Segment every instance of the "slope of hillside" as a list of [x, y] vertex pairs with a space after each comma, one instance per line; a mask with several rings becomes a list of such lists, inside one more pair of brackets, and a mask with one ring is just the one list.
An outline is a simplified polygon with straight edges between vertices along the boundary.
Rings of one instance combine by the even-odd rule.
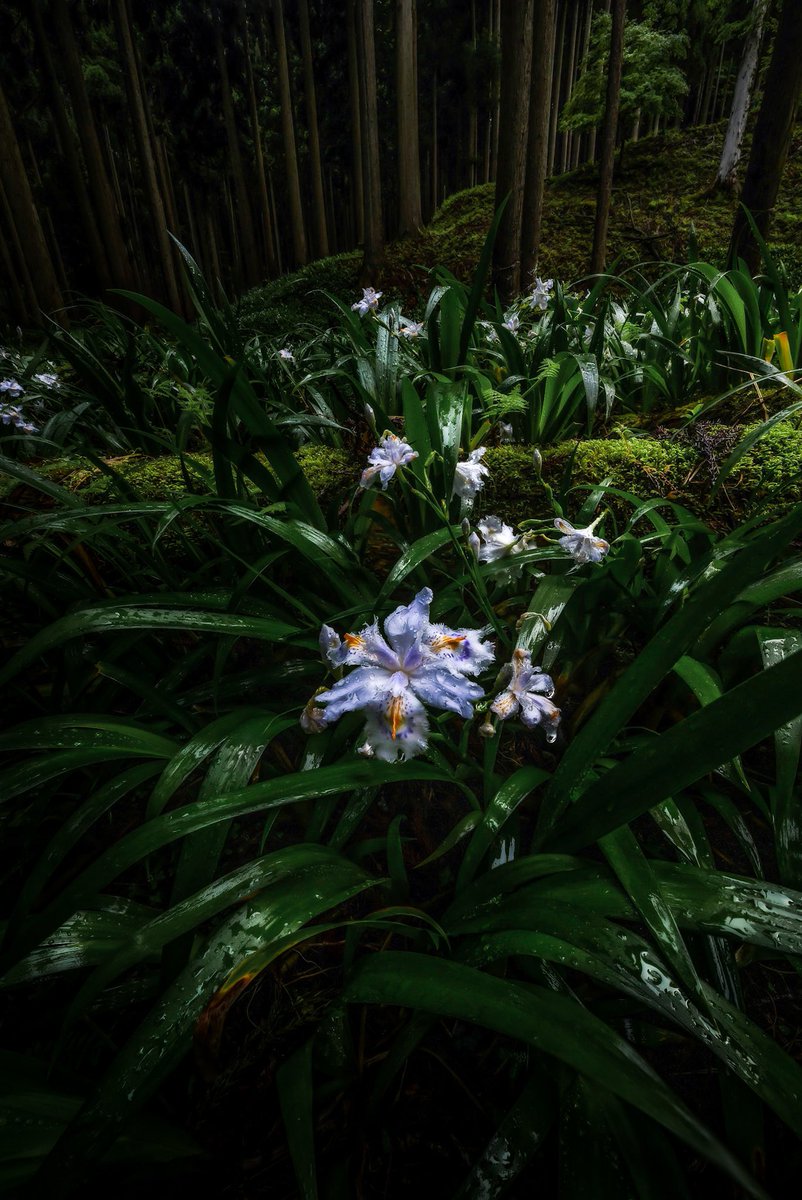
[[[609, 235], [609, 263], [618, 260], [618, 269], [647, 261], [685, 262], [694, 236], [699, 258], [721, 264], [726, 253], [737, 198], [710, 192], [724, 135], [723, 123], [684, 131], [671, 131], [625, 146], [623, 162], [617, 163]], [[390, 296], [397, 296], [411, 313], [431, 288], [430, 269], [442, 265], [464, 280], [472, 274], [493, 213], [494, 185], [484, 185], [452, 195], [418, 234], [390, 244], [380, 278], [371, 282]], [[251, 290], [239, 302], [243, 328], [281, 336], [310, 321], [317, 326], [328, 307], [324, 291], [350, 301], [358, 292], [361, 255], [356, 251], [313, 262], [302, 270]], [[596, 168], [587, 166], [548, 181], [539, 274], [577, 283], [586, 272], [592, 237], [596, 184]], [[802, 176], [802, 124], [793, 141], [772, 228], [771, 248], [792, 279], [802, 279], [802, 211], [797, 203]]]

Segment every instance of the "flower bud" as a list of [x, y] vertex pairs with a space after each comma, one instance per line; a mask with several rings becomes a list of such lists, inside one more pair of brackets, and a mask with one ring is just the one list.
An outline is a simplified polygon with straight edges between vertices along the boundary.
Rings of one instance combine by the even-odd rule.
[[371, 429], [375, 432], [376, 428], [375, 414], [371, 405], [365, 402], [364, 409], [364, 414], [367, 422]]
[[470, 549], [477, 561], [479, 560], [480, 545], [480, 540], [477, 534], [474, 532], [468, 537], [468, 542]]
[[461, 522], [461, 528], [462, 534], [467, 538], [470, 534], [471, 530], [471, 526], [470, 521], [468, 517], [464, 517]]
[[538, 478], [540, 478], [542, 474], [543, 459], [539, 449], [535, 448], [532, 457], [533, 467]]

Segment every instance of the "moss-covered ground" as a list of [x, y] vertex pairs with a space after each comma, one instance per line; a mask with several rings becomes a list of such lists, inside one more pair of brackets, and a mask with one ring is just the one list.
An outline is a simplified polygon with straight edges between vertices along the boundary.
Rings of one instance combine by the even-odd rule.
[[[608, 244], [608, 262], [621, 271], [634, 264], [655, 261], [684, 262], [694, 244], [699, 258], [723, 265], [738, 197], [711, 192], [724, 135], [724, 123], [687, 130], [665, 132], [628, 145], [616, 169]], [[420, 233], [389, 244], [384, 269], [373, 283], [414, 311], [428, 294], [432, 283], [430, 269], [437, 263], [465, 281], [472, 277], [492, 217], [495, 191], [490, 183], [451, 196]], [[302, 270], [251, 290], [240, 302], [240, 316], [244, 329], [271, 334], [280, 339], [310, 323], [319, 326], [327, 317], [325, 291], [349, 302], [358, 294], [361, 254], [356, 251], [313, 262]], [[588, 165], [548, 181], [539, 272], [568, 284], [578, 282], [586, 274], [592, 238], [597, 178], [595, 166]], [[798, 201], [802, 179], [802, 127], [797, 125], [773, 221], [770, 242], [772, 251], [794, 281], [802, 278], [802, 216]]]

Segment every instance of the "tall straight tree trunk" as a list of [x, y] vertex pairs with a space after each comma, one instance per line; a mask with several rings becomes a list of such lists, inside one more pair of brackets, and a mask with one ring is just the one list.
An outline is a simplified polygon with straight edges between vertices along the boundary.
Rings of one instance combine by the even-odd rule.
[[[593, 10], [592, 0], [588, 0], [586, 11], [586, 18], [579, 64], [577, 71], [577, 77], [581, 76], [587, 66]], [[571, 169], [577, 168], [582, 160], [581, 148], [587, 145], [587, 139], [576, 133], [573, 140], [572, 152], [570, 164]]]
[[[19, 283], [25, 298], [25, 306], [19, 311], [25, 314], [27, 319], [34, 323], [38, 323], [40, 305], [37, 297], [27, 259], [16, 225], [3, 180], [4, 174], [0, 169], [0, 216], [8, 229], [9, 254], [16, 264], [13, 270], [12, 278]], [[10, 159], [4, 160], [10, 165]]]
[[502, 0], [491, 0], [492, 26], [492, 36], [499, 51], [500, 67], [493, 91], [492, 114], [491, 179], [497, 180], [499, 149], [501, 110], [501, 72], [503, 68], [501, 64], [501, 8]]
[[[741, 196], [741, 205], [750, 211], [760, 234], [765, 240], [768, 236], [771, 213], [775, 203], [791, 140], [802, 86], [802, 7], [794, 0], [784, 0], [764, 88], [763, 97], [753, 136], [750, 155]], [[735, 219], [730, 248], [730, 261], [742, 257], [753, 274], [759, 269], [760, 251], [742, 208], [738, 207]]]
[[158, 182], [154, 152], [149, 133], [146, 111], [136, 64], [136, 56], [127, 8], [126, 0], [114, 0], [113, 11], [118, 40], [122, 57], [132, 121], [156, 243], [167, 296], [170, 304], [176, 311], [181, 311], [181, 299], [167, 230], [164, 205]]
[[113, 281], [118, 287], [133, 288], [136, 281], [107, 172], [105, 167], [96, 125], [86, 89], [79, 52], [67, 5], [67, 0], [51, 0], [50, 17], [54, 28], [75, 119], [76, 127], [82, 148], [87, 171], [91, 201], [96, 212], [103, 242]]
[[359, 245], [364, 241], [364, 187], [363, 180], [360, 81], [358, 61], [356, 24], [356, 0], [346, 0], [347, 50], [352, 142], [352, 198], [355, 239]]
[[561, 86], [564, 52], [566, 20], [566, 6], [567, 0], [557, 0], [557, 18], [555, 28], [555, 46], [552, 61], [552, 80], [551, 109], [547, 173], [550, 175], [555, 172], [558, 125], [561, 107]]
[[245, 58], [246, 82], [252, 136], [253, 140], [260, 214], [267, 267], [271, 276], [277, 274], [277, 261], [266, 178], [263, 149], [251, 55], [251, 46], [248, 29], [248, 16], [245, 0], [241, 0], [240, 9], [240, 21], [243, 32]]
[[499, 139], [499, 156], [495, 195], [496, 209], [509, 196], [499, 226], [494, 248], [493, 261], [494, 282], [504, 300], [508, 301], [520, 292], [521, 268], [522, 220], [531, 74], [534, 0], [520, 0], [520, 4], [502, 4], [501, 23], [501, 121]]
[[764, 21], [769, 0], [754, 0], [752, 23], [748, 32], [735, 87], [733, 102], [715, 183], [716, 187], [732, 191], [735, 187], [737, 171], [740, 162], [743, 138], [746, 127], [757, 68]]
[[239, 239], [242, 250], [242, 271], [244, 284], [255, 284], [262, 277], [251, 208], [249, 190], [246, 180], [239, 140], [228, 68], [226, 50], [223, 40], [221, 24], [218, 19], [215, 30], [215, 45], [221, 88], [222, 109], [237, 210]]
[[[36, 306], [31, 308], [19, 280], [16, 268], [13, 261], [9, 244], [3, 233], [3, 222], [0, 220], [0, 260], [11, 295], [12, 301], [12, 314], [19, 324], [27, 326], [36, 315]], [[0, 203], [0, 211], [5, 207]], [[3, 186], [0, 182], [0, 194]]]
[[357, 0], [355, 13], [361, 85], [360, 89], [364, 196], [364, 220], [365, 226], [362, 277], [365, 282], [371, 282], [383, 260], [385, 244], [382, 209], [374, 27], [373, 0]]
[[6, 196], [14, 229], [22, 245], [37, 305], [48, 313], [63, 307], [63, 299], [23, 161], [4, 92], [0, 85], [0, 176]]
[[67, 170], [70, 192], [75, 201], [97, 284], [104, 291], [111, 286], [111, 274], [106, 253], [97, 229], [97, 219], [93, 210], [85, 180], [78, 147], [69, 119], [64, 96], [55, 66], [49, 38], [44, 27], [41, 10], [41, 0], [35, 0], [30, 9], [38, 53], [42, 63], [50, 97], [50, 108]]
[[612, 0], [612, 22], [605, 115], [602, 130], [602, 140], [593, 242], [590, 269], [591, 273], [599, 273], [604, 270], [607, 246], [607, 234], [612, 193], [614, 159], [620, 100], [620, 92], [623, 58], [624, 27], [626, 16], [626, 0]]
[[310, 167], [312, 176], [312, 192], [315, 232], [315, 243], [317, 255], [321, 257], [329, 256], [329, 246], [317, 112], [316, 95], [309, 19], [308, 0], [298, 0], [298, 8], [300, 23], [300, 36], [304, 75], [304, 86], [309, 146]]
[[531, 87], [530, 87], [526, 164], [521, 229], [521, 286], [528, 286], [537, 266], [541, 234], [544, 191], [547, 165], [550, 116], [552, 50], [556, 11], [556, 0], [535, 0]]
[[475, 77], [475, 61], [478, 44], [477, 35], [476, 0], [471, 0], [471, 45], [473, 54], [472, 67], [474, 78], [472, 83], [468, 114], [468, 130], [469, 186], [474, 187], [478, 182], [478, 163], [479, 159], [478, 136], [478, 93]]
[[[571, 18], [571, 29], [569, 47], [569, 53], [563, 91], [563, 105], [569, 101], [573, 89], [577, 54], [577, 48], [579, 32], [579, 10], [577, 0], [575, 0]], [[560, 173], [565, 173], [568, 168], [570, 148], [572, 133], [566, 132], [561, 135]]]
[[439, 141], [438, 110], [438, 73], [436, 65], [433, 72], [432, 89], [431, 116], [432, 120], [430, 173], [431, 195], [431, 215], [437, 210], [439, 191], [439, 155], [438, 151]]
[[422, 223], [418, 111], [417, 55], [417, 17], [415, 0], [396, 0], [396, 92], [397, 102], [399, 222], [398, 231], [401, 236], [418, 230]]
[[309, 257], [302, 202], [295, 136], [282, 0], [273, 0], [274, 31], [277, 50], [281, 109], [281, 119], [294, 254], [296, 265], [304, 265]]

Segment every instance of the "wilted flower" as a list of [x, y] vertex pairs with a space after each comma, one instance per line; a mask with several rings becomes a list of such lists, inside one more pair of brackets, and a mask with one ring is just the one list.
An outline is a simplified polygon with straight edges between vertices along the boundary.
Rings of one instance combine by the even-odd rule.
[[560, 720], [560, 711], [549, 699], [554, 693], [554, 685], [551, 677], [542, 672], [541, 668], [532, 666], [530, 652], [517, 648], [513, 653], [512, 662], [509, 668], [509, 678], [503, 691], [498, 694], [491, 705], [491, 709], [502, 721], [520, 712], [521, 721], [530, 729], [542, 724], [545, 728], [547, 740], [551, 742], [556, 739], [556, 730]]
[[477, 324], [485, 330], [488, 343], [494, 343], [498, 342], [498, 334], [492, 323], [485, 321], [481, 321]]
[[602, 513], [592, 524], [583, 529], [576, 529], [567, 521], [561, 518], [555, 518], [554, 524], [559, 531], [565, 535], [559, 539], [560, 546], [570, 554], [578, 565], [582, 565], [588, 562], [600, 562], [609, 549], [609, 543], [603, 539], [593, 536], [593, 531], [602, 518]]
[[[433, 592], [424, 587], [409, 605], [399, 607], [384, 621], [384, 637], [377, 622], [363, 628], [359, 634], [346, 634], [342, 642], [332, 628], [323, 626], [320, 642], [331, 665], [356, 667], [330, 689], [314, 696], [305, 711], [315, 730], [340, 718], [345, 712], [363, 710], [365, 714], [365, 740], [358, 752], [391, 762], [412, 757], [426, 748], [429, 723], [423, 703], [467, 717], [473, 716], [472, 702], [484, 695], [481, 687], [465, 677], [477, 674], [493, 659], [493, 647], [483, 642], [484, 631], [468, 629], [453, 630], [428, 621]], [[326, 705], [322, 717], [318, 716], [321, 705]]]
[[514, 548], [523, 540], [513, 532], [512, 527], [504, 523], [497, 516], [487, 516], [477, 523], [477, 529], [481, 537], [481, 544], [477, 537], [478, 549], [476, 555], [479, 561], [492, 562], [514, 552]]
[[497, 428], [498, 429], [499, 441], [503, 444], [513, 442], [513, 427], [511, 423], [499, 422]]
[[419, 337], [422, 333], [425, 327], [424, 322], [414, 322], [402, 316], [400, 318], [400, 332], [403, 337], [410, 339]]
[[294, 364], [296, 361], [293, 353], [289, 348], [285, 347], [278, 350], [278, 357], [283, 361]]
[[45, 387], [52, 389], [57, 389], [60, 385], [60, 383], [57, 375], [52, 373], [40, 373], [34, 375], [33, 379]]
[[542, 312], [546, 310], [553, 286], [553, 280], [549, 279], [545, 281], [536, 276], [534, 290], [528, 301], [530, 307]]
[[418, 453], [404, 440], [393, 434], [387, 434], [371, 452], [368, 457], [369, 464], [363, 471], [359, 487], [366, 488], [370, 486], [378, 474], [382, 487], [384, 491], [398, 468], [404, 466], [418, 457]]
[[484, 485], [484, 480], [489, 474], [488, 468], [482, 464], [481, 460], [486, 452], [486, 448], [482, 447], [470, 452], [467, 460], [457, 464], [453, 484], [452, 495], [456, 495], [465, 500], [473, 499]]
[[363, 298], [351, 306], [353, 311], [358, 311], [360, 316], [363, 317], [370, 311], [376, 311], [378, 307], [378, 301], [384, 292], [376, 292], [373, 287], [363, 288]]
[[7, 399], [16, 400], [24, 394], [24, 388], [14, 379], [5, 379], [0, 381], [0, 395]]
[[520, 327], [520, 320], [517, 314], [513, 312], [507, 314], [502, 326], [514, 334], [517, 333]]

